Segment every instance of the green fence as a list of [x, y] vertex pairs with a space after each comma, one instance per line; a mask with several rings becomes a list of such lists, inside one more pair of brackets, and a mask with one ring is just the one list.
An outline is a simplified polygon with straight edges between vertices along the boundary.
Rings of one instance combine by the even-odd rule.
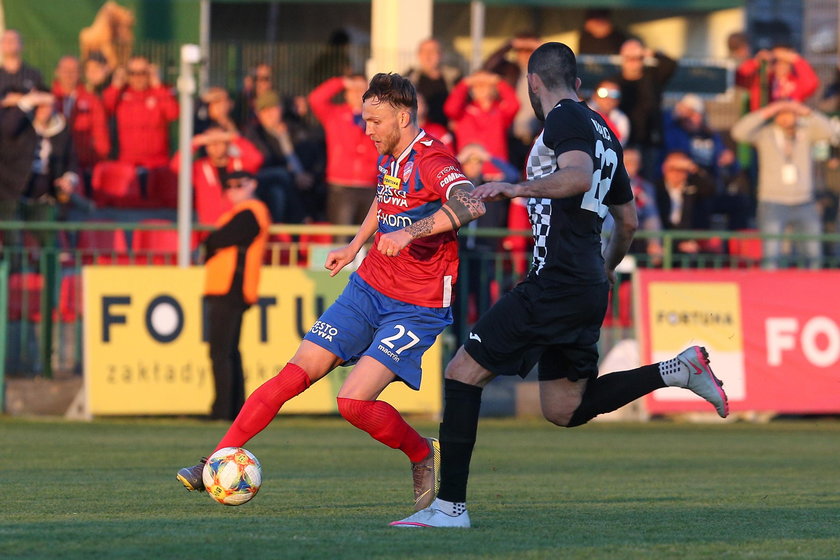
[[[0, 309], [4, 315], [0, 322], [0, 384], [3, 370], [12, 375], [52, 377], [56, 372], [80, 374], [83, 370], [82, 343], [81, 270], [86, 265], [131, 265], [154, 266], [176, 264], [177, 233], [172, 223], [54, 223], [0, 222], [0, 234], [4, 239], [0, 272]], [[530, 259], [530, 232], [486, 229], [462, 232], [461, 268], [455, 307], [456, 322], [451, 331], [456, 343], [463, 339], [478, 316], [525, 275]], [[636, 267], [681, 268], [748, 269], [762, 266], [760, 251], [762, 239], [756, 232], [726, 232], [668, 231], [657, 235], [641, 231], [636, 238], [660, 238], [664, 252], [657, 258], [642, 253], [632, 256]], [[356, 226], [288, 226], [274, 225], [265, 255], [264, 266], [301, 266], [321, 268], [327, 251], [336, 241], [357, 232]], [[616, 330], [620, 336], [633, 328], [632, 304], [630, 300], [629, 275], [625, 272], [615, 287], [605, 327]], [[840, 245], [840, 234], [818, 236], [824, 248], [821, 268], [840, 268], [837, 249]], [[804, 268], [811, 264], [796, 255], [796, 242], [813, 239], [802, 235], [780, 235], [784, 245], [789, 246], [793, 253], [781, 266]], [[680, 242], [689, 239], [702, 241], [704, 252], [688, 255], [676, 250]], [[202, 263], [202, 251], [198, 242], [204, 228], [196, 230], [191, 262]], [[511, 236], [520, 238], [519, 250], [504, 250], [502, 240], [510, 241]]]

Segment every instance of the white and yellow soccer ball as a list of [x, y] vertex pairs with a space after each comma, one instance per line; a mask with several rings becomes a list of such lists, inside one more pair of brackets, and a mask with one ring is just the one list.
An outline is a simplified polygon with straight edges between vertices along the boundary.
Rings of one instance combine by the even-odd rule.
[[234, 506], [246, 503], [255, 496], [262, 484], [262, 472], [260, 463], [254, 455], [243, 448], [233, 447], [225, 447], [212, 454], [207, 460], [203, 470], [203, 481], [207, 491], [213, 499], [222, 504]]

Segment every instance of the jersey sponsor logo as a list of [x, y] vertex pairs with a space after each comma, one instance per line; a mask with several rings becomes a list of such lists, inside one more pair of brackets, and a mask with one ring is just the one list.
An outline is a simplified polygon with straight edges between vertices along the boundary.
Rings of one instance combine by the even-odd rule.
[[377, 349], [387, 356], [391, 358], [395, 362], [400, 362], [400, 356], [395, 352], [386, 347], [382, 344], [378, 344]]
[[604, 138], [609, 141], [612, 141], [612, 139], [609, 128], [600, 124], [594, 119], [590, 119], [598, 133]]
[[386, 173], [383, 178], [383, 185], [393, 190], [399, 189], [401, 185], [401, 180], [397, 177], [392, 176]]
[[480, 337], [480, 336], [472, 332], [470, 332], [469, 335], [469, 339], [478, 341], [480, 344], [482, 341]]
[[391, 204], [399, 207], [406, 208], [409, 206], [406, 192], [391, 187], [387, 185], [381, 185], [377, 187], [377, 202], [381, 204]]
[[442, 170], [441, 169], [435, 178], [440, 179], [446, 175], [446, 174], [459, 171], [458, 167], [454, 165], [444, 167]]
[[413, 222], [409, 216], [389, 214], [384, 212], [379, 208], [377, 211], [377, 218], [380, 223], [391, 227], [402, 228], [406, 227], [412, 224]]
[[310, 330], [314, 334], [319, 336], [324, 339], [329, 341], [333, 341], [333, 337], [338, 336], [338, 329], [329, 324], [319, 320], [314, 323]]
[[389, 169], [386, 167], [381, 166], [383, 165], [378, 165], [378, 167], [379, 173], [383, 174], [387, 174], [389, 173]]
[[453, 172], [448, 175], [440, 180], [440, 186], [443, 187], [457, 180], [463, 180], [467, 178], [460, 172]]

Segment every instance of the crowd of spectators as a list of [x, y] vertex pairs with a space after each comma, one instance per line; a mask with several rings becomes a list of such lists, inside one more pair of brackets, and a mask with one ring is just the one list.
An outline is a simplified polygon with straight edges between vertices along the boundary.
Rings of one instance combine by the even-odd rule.
[[[625, 164], [630, 171], [643, 231], [757, 228], [774, 234], [786, 229], [813, 234], [821, 185], [814, 184], [810, 150], [815, 143], [837, 138], [823, 114], [809, 106], [821, 84], [809, 61], [786, 43], [752, 52], [747, 34], [731, 35], [727, 44], [737, 67], [737, 84], [746, 94], [745, 115], [732, 130], [715, 130], [708, 122], [706, 100], [688, 92], [669, 107], [664, 92], [680, 63], [615, 26], [607, 9], [588, 9], [580, 34], [580, 54], [614, 55], [618, 71], [581, 96], [604, 117], [625, 148]], [[159, 197], [162, 189], [173, 189], [183, 155], [174, 152], [169, 140], [180, 110], [171, 84], [164, 83], [157, 65], [143, 56], [131, 56], [125, 65], [113, 68], [96, 52], [84, 61], [68, 55], [58, 61], [51, 85], [24, 60], [23, 40], [15, 30], [7, 30], [0, 41], [0, 219], [59, 219], [70, 207], [86, 209], [116, 203], [100, 191], [111, 188], [104, 165], [116, 162], [133, 170], [138, 192], [126, 205], [150, 208], [176, 204], [177, 196]], [[235, 93], [214, 85], [198, 96], [192, 145], [195, 218], [210, 226], [229, 208], [221, 188], [227, 174], [244, 170], [258, 177], [257, 196], [267, 205], [274, 223], [360, 224], [375, 196], [377, 154], [361, 116], [361, 97], [368, 83], [344, 57], [312, 66], [312, 90], [296, 95], [275, 91], [270, 60], [254, 66]], [[467, 74], [447, 63], [442, 42], [432, 37], [418, 44], [415, 64], [402, 70], [418, 88], [420, 125], [456, 153], [477, 182], [520, 175], [529, 148], [541, 127], [531, 108], [526, 77], [528, 56], [542, 41], [537, 35], [523, 31], [502, 44], [478, 70]], [[493, 227], [525, 228], [522, 205], [510, 204], [487, 216]], [[661, 263], [662, 243], [652, 235], [633, 247], [653, 265]], [[725, 246], [683, 239], [674, 247], [678, 254], [725, 251]], [[765, 245], [769, 267], [777, 266], [779, 244]], [[824, 97], [836, 110], [839, 85], [827, 86]], [[813, 263], [820, 259], [818, 243], [800, 248]], [[501, 248], [521, 250], [521, 240], [506, 239]], [[808, 206], [796, 214], [790, 205]]]

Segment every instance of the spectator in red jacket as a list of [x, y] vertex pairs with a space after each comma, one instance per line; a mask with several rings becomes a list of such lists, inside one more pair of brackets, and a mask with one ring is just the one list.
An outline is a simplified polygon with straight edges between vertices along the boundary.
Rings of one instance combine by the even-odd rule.
[[86, 188], [89, 188], [92, 171], [95, 164], [108, 158], [111, 147], [110, 137], [105, 109], [101, 99], [93, 93], [88, 91], [81, 82], [81, 72], [79, 60], [72, 56], [64, 56], [59, 60], [55, 72], [55, 80], [52, 91], [56, 99], [56, 109], [63, 114], [68, 123], [78, 162], [79, 169], [84, 176]]
[[[515, 90], [497, 74], [482, 70], [474, 73], [461, 80], [452, 91], [445, 104], [444, 109], [455, 131], [456, 143], [458, 151], [470, 144], [476, 143], [482, 145], [490, 155], [509, 162], [508, 143], [508, 130], [511, 126], [520, 106]], [[483, 175], [490, 178], [503, 176], [503, 172], [495, 167], [488, 158], [482, 171]]]
[[[198, 221], [203, 224], [214, 224], [223, 213], [233, 207], [223, 193], [222, 184], [225, 175], [237, 171], [246, 171], [254, 175], [263, 163], [263, 156], [253, 144], [237, 134], [225, 130], [217, 125], [213, 125], [204, 132], [193, 137], [192, 146], [194, 151], [204, 147], [206, 155], [193, 161], [193, 181], [195, 196], [195, 205]], [[180, 153], [176, 152], [171, 163], [172, 168], [177, 174], [180, 164]]]
[[[311, 109], [324, 128], [327, 150], [327, 163], [326, 178], [328, 186], [327, 203], [327, 218], [331, 223], [339, 225], [354, 225], [362, 223], [374, 198], [378, 171], [377, 167], [378, 153], [372, 141], [365, 135], [365, 124], [362, 118], [362, 97], [368, 86], [367, 80], [361, 74], [345, 77], [335, 77], [327, 80], [312, 91], [308, 97]], [[343, 92], [344, 102], [333, 103], [332, 98]]]
[[[747, 89], [750, 95], [750, 110], [754, 111], [771, 102], [781, 100], [804, 102], [817, 91], [820, 81], [814, 69], [809, 62], [790, 46], [785, 44], [778, 44], [769, 50], [762, 49], [753, 57], [746, 60], [739, 65], [736, 72], [736, 84]], [[767, 66], [766, 78], [763, 82], [761, 68], [765, 62]]]
[[103, 92], [103, 100], [107, 111], [117, 119], [118, 160], [149, 168], [167, 165], [169, 158], [169, 124], [178, 117], [179, 109], [174, 95], [161, 82], [158, 69], [145, 58], [137, 56], [129, 59], [126, 68], [118, 68], [114, 73], [111, 85]]

